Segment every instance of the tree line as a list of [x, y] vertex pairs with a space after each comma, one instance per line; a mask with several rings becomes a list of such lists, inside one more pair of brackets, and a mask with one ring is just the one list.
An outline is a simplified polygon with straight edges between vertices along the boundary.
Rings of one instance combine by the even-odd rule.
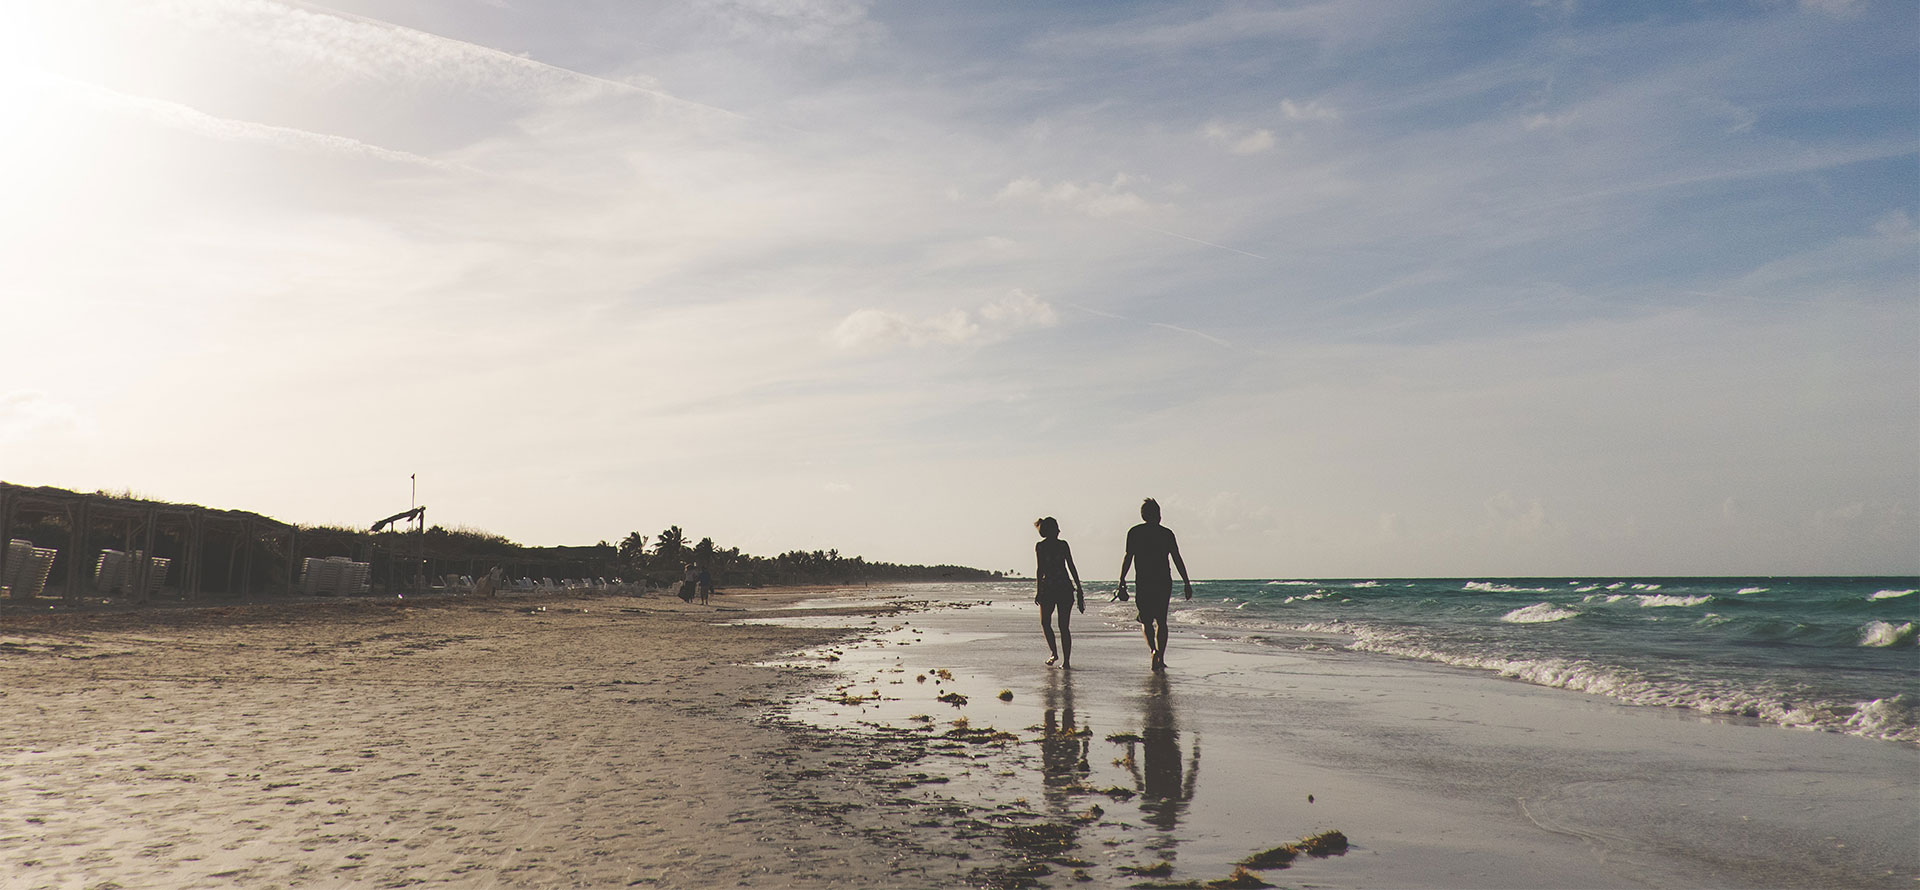
[[614, 551], [628, 578], [645, 578], [652, 583], [670, 583], [680, 578], [688, 564], [706, 568], [721, 587], [796, 584], [846, 584], [875, 582], [992, 580], [1003, 573], [953, 565], [909, 565], [867, 560], [860, 556], [844, 556], [836, 549], [806, 551], [792, 550], [770, 557], [747, 554], [738, 547], [722, 547], [706, 536], [689, 545], [689, 537], [679, 525], [672, 525], [652, 537], [635, 530], [622, 539]]

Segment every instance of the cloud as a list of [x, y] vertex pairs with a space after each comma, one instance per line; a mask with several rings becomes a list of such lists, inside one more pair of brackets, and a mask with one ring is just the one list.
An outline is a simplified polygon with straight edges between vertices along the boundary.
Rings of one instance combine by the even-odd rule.
[[575, 93], [585, 86], [603, 89], [639, 89], [634, 86], [566, 69], [488, 47], [333, 10], [304, 9], [266, 0], [200, 0], [161, 4], [127, 3], [122, 18], [131, 27], [148, 25], [181, 30], [256, 48], [262, 61], [323, 70], [331, 75], [381, 84], [411, 86], [423, 84], [496, 93]]
[[1274, 137], [1271, 131], [1263, 128], [1249, 129], [1231, 128], [1221, 123], [1212, 123], [1203, 128], [1203, 135], [1210, 142], [1225, 149], [1231, 153], [1241, 155], [1249, 155], [1261, 153], [1270, 150], [1274, 145]]
[[1523, 119], [1522, 127], [1529, 132], [1545, 130], [1557, 130], [1566, 128], [1577, 119], [1578, 114], [1571, 112], [1558, 115], [1553, 115], [1545, 113], [1535, 113]]
[[1079, 183], [1063, 181], [1049, 185], [1035, 178], [1023, 177], [1010, 182], [994, 197], [997, 202], [1015, 204], [1035, 204], [1048, 209], [1062, 210], [1102, 218], [1136, 214], [1147, 210], [1153, 205], [1126, 187], [1135, 180], [1124, 174], [1117, 174], [1110, 183], [1092, 182]]
[[860, 47], [884, 38], [886, 30], [868, 16], [869, 4], [860, 0], [708, 0], [700, 5], [701, 12], [724, 27], [731, 37], [768, 45], [823, 51], [839, 57], [849, 56]]
[[957, 308], [919, 321], [888, 310], [862, 308], [849, 314], [830, 332], [829, 339], [837, 347], [848, 350], [893, 348], [897, 346], [956, 345], [992, 342], [1025, 330], [1050, 327], [1058, 323], [1058, 315], [1051, 305], [1017, 289], [972, 311]]
[[159, 125], [217, 140], [249, 143], [289, 149], [305, 150], [427, 167], [447, 172], [461, 171], [466, 168], [414, 153], [386, 148], [346, 137], [254, 122], [217, 117], [179, 103], [130, 95], [94, 85], [53, 77], [92, 104], [133, 115]]
[[1904, 210], [1892, 210], [1880, 217], [1872, 226], [1872, 232], [1890, 241], [1905, 243], [1916, 242], [1917, 229], [1913, 220]]
[[1281, 104], [1282, 113], [1288, 120], [1301, 121], [1337, 120], [1341, 117], [1338, 111], [1315, 100], [1296, 102], [1291, 99], [1282, 99]]

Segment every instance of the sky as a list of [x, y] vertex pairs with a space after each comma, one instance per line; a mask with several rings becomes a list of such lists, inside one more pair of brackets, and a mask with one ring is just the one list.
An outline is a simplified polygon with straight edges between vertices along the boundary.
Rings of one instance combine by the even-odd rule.
[[433, 524], [481, 529], [532, 545], [586, 544], [673, 526], [758, 554], [831, 548], [877, 560], [1031, 571], [1035, 518], [1056, 516], [1086, 578], [1113, 578], [1142, 497], [1157, 497], [1197, 578], [1920, 573], [1920, 6], [1906, 0], [1699, 2], [866, 3], [861, 0], [329, 0], [27, 0], [0, 42], [0, 480], [250, 510], [299, 524], [369, 525], [418, 501]]

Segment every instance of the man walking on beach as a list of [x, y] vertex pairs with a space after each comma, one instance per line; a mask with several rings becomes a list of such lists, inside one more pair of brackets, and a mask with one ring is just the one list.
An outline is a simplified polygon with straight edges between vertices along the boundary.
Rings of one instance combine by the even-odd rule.
[[1125, 555], [1119, 577], [1119, 597], [1124, 600], [1127, 594], [1126, 579], [1129, 568], [1137, 564], [1135, 603], [1143, 632], [1152, 656], [1152, 670], [1164, 670], [1168, 632], [1167, 621], [1171, 592], [1171, 573], [1168, 559], [1178, 570], [1185, 586], [1185, 599], [1192, 600], [1191, 582], [1173, 532], [1160, 524], [1161, 509], [1154, 499], [1148, 498], [1141, 505], [1140, 514], [1144, 521], [1128, 531]]

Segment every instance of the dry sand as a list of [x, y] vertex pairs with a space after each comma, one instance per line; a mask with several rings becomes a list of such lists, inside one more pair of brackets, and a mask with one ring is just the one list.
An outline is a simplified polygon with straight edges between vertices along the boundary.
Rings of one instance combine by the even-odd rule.
[[[910, 768], [925, 746], [889, 750], [887, 740], [854, 739], [767, 719], [768, 708], [819, 677], [808, 669], [748, 666], [785, 650], [828, 642], [846, 631], [714, 624], [715, 610], [658, 596], [279, 603], [107, 614], [9, 615], [0, 630], [0, 880], [7, 888], [322, 887], [889, 887], [968, 886], [1006, 874], [994, 846], [935, 825], [929, 811], [959, 812]], [[791, 594], [716, 596], [714, 607], [775, 613]]]

